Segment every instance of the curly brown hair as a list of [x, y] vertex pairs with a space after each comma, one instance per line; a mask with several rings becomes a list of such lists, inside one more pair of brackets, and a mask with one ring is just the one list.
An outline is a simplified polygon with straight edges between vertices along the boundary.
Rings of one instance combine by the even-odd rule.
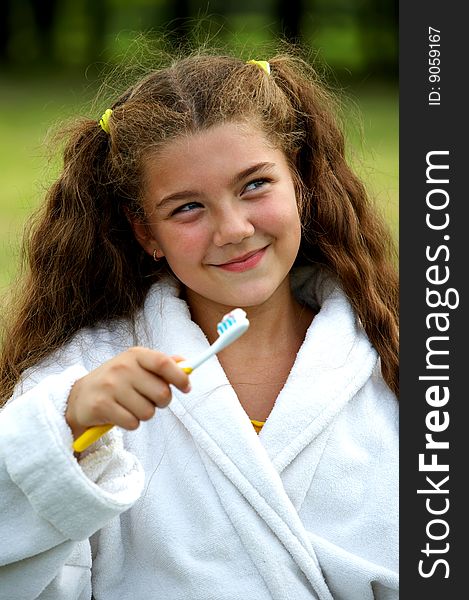
[[293, 53], [281, 53], [269, 59], [271, 75], [233, 56], [198, 52], [151, 71], [113, 103], [108, 136], [94, 119], [81, 119], [69, 130], [62, 171], [32, 223], [25, 244], [27, 270], [11, 304], [11, 318], [5, 328], [0, 360], [0, 401], [7, 401], [23, 372], [65, 343], [80, 328], [113, 318], [132, 317], [143, 302], [149, 288], [167, 267], [154, 262], [136, 242], [128, 217], [141, 215], [143, 160], [173, 138], [231, 120], [253, 122], [287, 155], [296, 183], [302, 221], [302, 241], [297, 263], [320, 263], [338, 278], [367, 334], [380, 355], [383, 375], [390, 388], [398, 393], [398, 283], [391, 235], [371, 204], [364, 187], [345, 160], [344, 137], [334, 111], [334, 98], [320, 81], [312, 65]]

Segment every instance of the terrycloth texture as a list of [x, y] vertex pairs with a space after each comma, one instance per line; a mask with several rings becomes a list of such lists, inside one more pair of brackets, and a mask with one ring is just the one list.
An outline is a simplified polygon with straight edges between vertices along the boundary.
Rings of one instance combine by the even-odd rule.
[[[342, 292], [323, 274], [309, 269], [296, 274], [293, 284], [300, 299], [321, 308], [308, 331], [288, 379], [259, 435], [241, 406], [216, 356], [191, 374], [192, 390], [188, 395], [174, 391], [172, 403], [136, 431], [124, 434], [124, 451], [117, 429], [111, 430], [77, 465], [70, 448], [71, 437], [62, 417], [69, 388], [79, 376], [136, 342], [126, 324], [82, 332], [62, 354], [60, 364], [51, 361], [24, 383], [25, 394], [11, 402], [0, 416], [0, 471], [2, 498], [0, 539], [9, 540], [0, 551], [0, 598], [7, 600], [40, 598], [70, 600], [90, 598], [88, 536], [92, 534], [92, 587], [95, 600], [135, 599], [248, 600], [300, 600], [313, 598], [343, 600], [397, 600], [398, 488], [397, 401], [380, 376], [379, 361]], [[137, 343], [189, 358], [207, 347], [208, 341], [191, 317], [174, 281], [170, 280], [152, 287], [136, 325]], [[147, 479], [142, 494], [142, 466]]]

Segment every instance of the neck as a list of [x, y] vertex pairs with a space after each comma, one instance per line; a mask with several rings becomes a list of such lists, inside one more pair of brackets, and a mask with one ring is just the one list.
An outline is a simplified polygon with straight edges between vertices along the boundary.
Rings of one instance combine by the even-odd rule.
[[[251, 357], [259, 358], [272, 355], [272, 350], [276, 348], [299, 348], [304, 338], [307, 329], [313, 317], [313, 311], [308, 307], [300, 305], [294, 297], [290, 289], [289, 277], [284, 282], [268, 300], [261, 305], [253, 306], [241, 306], [246, 312], [251, 325], [246, 333], [237, 340], [235, 344], [222, 351], [225, 356], [229, 354], [244, 357], [245, 360]], [[199, 325], [211, 344], [217, 339], [216, 325], [233, 307], [217, 304], [199, 296], [195, 296], [191, 291], [187, 289], [187, 299], [191, 312], [192, 319]]]

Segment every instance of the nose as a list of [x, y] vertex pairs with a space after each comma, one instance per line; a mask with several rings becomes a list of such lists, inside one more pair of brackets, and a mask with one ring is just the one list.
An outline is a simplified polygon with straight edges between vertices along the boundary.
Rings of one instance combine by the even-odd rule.
[[251, 237], [255, 232], [255, 228], [249, 217], [248, 211], [241, 208], [232, 207], [226, 208], [214, 217], [214, 221], [213, 243], [220, 247], [229, 244], [238, 244], [247, 238]]

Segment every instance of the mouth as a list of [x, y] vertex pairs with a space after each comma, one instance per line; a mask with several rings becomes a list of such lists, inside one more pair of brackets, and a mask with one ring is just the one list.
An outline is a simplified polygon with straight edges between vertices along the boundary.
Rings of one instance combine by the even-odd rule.
[[241, 256], [236, 257], [224, 263], [218, 264], [213, 264], [212, 266], [223, 269], [223, 270], [239, 272], [251, 269], [258, 265], [262, 259], [266, 251], [268, 246], [252, 251]]

